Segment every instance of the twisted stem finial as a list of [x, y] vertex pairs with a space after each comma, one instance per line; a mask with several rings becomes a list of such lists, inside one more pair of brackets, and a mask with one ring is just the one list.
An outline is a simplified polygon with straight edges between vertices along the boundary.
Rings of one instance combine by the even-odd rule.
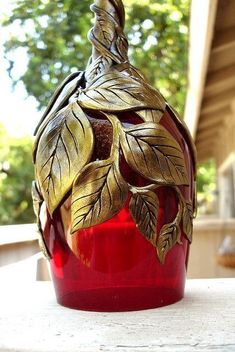
[[96, 59], [101, 56], [102, 57], [111, 59], [113, 62], [120, 63], [128, 61], [127, 53], [128, 51], [128, 43], [124, 31], [125, 17], [124, 8], [123, 4], [121, 0], [95, 0], [93, 6], [92, 4], [91, 9], [95, 14], [95, 23], [89, 34], [89, 38], [93, 45], [92, 62]]

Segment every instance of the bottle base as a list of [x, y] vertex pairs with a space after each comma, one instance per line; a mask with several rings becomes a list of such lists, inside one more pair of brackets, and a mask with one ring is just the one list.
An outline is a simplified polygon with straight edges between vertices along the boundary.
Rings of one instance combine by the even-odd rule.
[[116, 312], [133, 311], [156, 308], [161, 307], [175, 303], [179, 301], [183, 298], [184, 294], [183, 292], [178, 292], [172, 289], [161, 287], [117, 287], [113, 288], [103, 288], [75, 291], [62, 296], [57, 296], [57, 302], [61, 305], [72, 309], [102, 312]]

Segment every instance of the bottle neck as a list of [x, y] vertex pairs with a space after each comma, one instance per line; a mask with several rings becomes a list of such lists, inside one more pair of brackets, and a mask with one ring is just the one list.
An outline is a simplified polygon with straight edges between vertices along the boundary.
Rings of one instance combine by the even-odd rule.
[[[95, 21], [94, 26], [90, 32], [89, 38], [93, 45], [92, 56], [92, 60], [94, 60], [99, 56], [109, 57], [110, 58], [118, 63], [123, 62], [127, 60], [127, 46], [128, 48], [127, 40], [125, 36], [123, 31], [124, 27], [125, 17], [123, 4], [121, 0], [94, 0], [94, 4], [91, 6], [91, 10], [95, 13]], [[116, 49], [120, 44], [120, 40], [125, 44], [121, 46], [121, 51]]]

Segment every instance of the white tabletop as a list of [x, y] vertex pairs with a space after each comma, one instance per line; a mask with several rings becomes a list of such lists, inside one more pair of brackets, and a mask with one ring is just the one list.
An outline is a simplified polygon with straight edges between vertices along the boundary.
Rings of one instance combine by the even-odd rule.
[[1, 282], [0, 297], [0, 351], [35, 352], [96, 352], [100, 351], [135, 352], [176, 352], [235, 351], [235, 279], [220, 279], [216, 280], [188, 280], [185, 298], [176, 304], [161, 308], [136, 312], [120, 313], [102, 313], [79, 311], [69, 309], [59, 306], [56, 302], [51, 282], [32, 283], [34, 284]]

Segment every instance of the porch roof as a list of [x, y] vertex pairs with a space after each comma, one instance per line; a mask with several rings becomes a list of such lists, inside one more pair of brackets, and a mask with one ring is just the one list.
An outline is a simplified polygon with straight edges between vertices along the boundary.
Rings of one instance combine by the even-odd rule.
[[213, 157], [218, 135], [221, 129], [227, 121], [235, 118], [235, 0], [192, 0], [191, 8], [190, 39], [189, 70], [189, 87], [186, 101], [185, 120], [195, 140], [199, 161]]

